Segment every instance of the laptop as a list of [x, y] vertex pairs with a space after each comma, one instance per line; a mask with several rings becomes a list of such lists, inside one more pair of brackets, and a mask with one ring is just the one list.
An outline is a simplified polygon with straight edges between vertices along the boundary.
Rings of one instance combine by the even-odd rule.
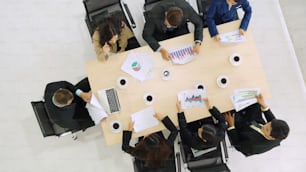
[[98, 91], [98, 94], [100, 102], [103, 107], [108, 114], [111, 114], [115, 113], [120, 112], [121, 108], [120, 109], [120, 104], [117, 92], [115, 88], [109, 88], [107, 89], [103, 89]]

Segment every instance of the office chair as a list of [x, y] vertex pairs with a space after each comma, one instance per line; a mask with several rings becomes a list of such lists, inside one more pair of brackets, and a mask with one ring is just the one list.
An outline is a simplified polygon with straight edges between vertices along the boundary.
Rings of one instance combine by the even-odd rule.
[[144, 21], [145, 21], [147, 17], [150, 10], [157, 4], [161, 1], [163, 0], [145, 0], [145, 2], [143, 8]]
[[70, 134], [73, 134], [72, 137], [74, 140], [77, 138], [75, 133], [78, 131], [82, 130], [79, 128], [72, 129], [64, 128], [51, 121], [45, 107], [45, 102], [43, 101], [32, 101], [31, 104], [35, 113], [35, 115], [36, 117], [42, 133], [43, 137], [54, 136], [62, 137]]
[[182, 159], [186, 171], [195, 172], [230, 172], [230, 170], [226, 164], [228, 156], [225, 140], [222, 140], [219, 145], [215, 146], [217, 147], [208, 148], [204, 154], [197, 157], [194, 157], [192, 153], [191, 148], [186, 145], [182, 142], [179, 142]]
[[99, 23], [105, 19], [105, 18], [110, 16], [115, 13], [120, 12], [125, 16], [126, 24], [131, 28], [137, 27], [131, 15], [127, 5], [123, 2], [119, 0], [83, 0], [83, 4], [85, 8], [86, 14], [85, 21], [89, 31], [91, 37]]

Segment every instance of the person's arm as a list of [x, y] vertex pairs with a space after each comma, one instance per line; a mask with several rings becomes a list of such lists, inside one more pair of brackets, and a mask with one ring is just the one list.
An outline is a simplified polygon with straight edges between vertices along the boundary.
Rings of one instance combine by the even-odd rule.
[[107, 60], [109, 55], [108, 54], [110, 51], [110, 47], [107, 45], [103, 45], [103, 48], [100, 44], [100, 35], [98, 31], [99, 30], [95, 30], [95, 31], [92, 38], [94, 47], [97, 57], [99, 61], [105, 61]]
[[134, 36], [132, 32], [128, 26], [127, 26], [124, 22], [123, 27], [120, 34], [119, 41], [120, 51], [121, 52], [125, 51], [126, 48], [128, 44], [128, 40]]
[[[155, 39], [153, 35], [155, 30], [155, 25], [154, 21], [150, 21], [155, 19], [152, 19], [152, 18], [148, 16], [147, 22], [145, 22], [145, 23], [142, 35], [144, 40], [146, 41], [153, 51], [157, 51], [160, 47], [160, 45], [156, 39]], [[148, 22], [149, 21], [151, 22]]]
[[216, 6], [217, 8], [217, 3], [216, 5], [215, 1], [213, 1], [210, 6], [207, 13], [207, 17], [206, 18], [209, 32], [211, 37], [217, 36], [219, 34], [215, 23], [214, 17], [216, 13], [217, 9]]
[[265, 117], [268, 123], [269, 122], [271, 121], [276, 118], [275, 117], [274, 115], [268, 106], [265, 102], [264, 98], [262, 94], [258, 94], [260, 95], [256, 96], [257, 101], [261, 107], [261, 111], [263, 112]]
[[189, 19], [191, 23], [193, 23], [195, 27], [194, 34], [194, 40], [196, 44], [200, 45], [202, 43], [203, 37], [203, 24], [202, 20], [192, 7], [188, 4], [190, 3], [185, 2], [185, 8], [187, 9], [186, 12], [188, 12], [188, 19]]
[[157, 119], [161, 121], [164, 125], [170, 132], [170, 134], [167, 139], [167, 144], [172, 146], [173, 145], [178, 133], [178, 130], [177, 129], [171, 120], [168, 116], [162, 117], [162, 115], [158, 113], [156, 113], [155, 116]]
[[129, 145], [131, 138], [133, 129], [133, 125], [134, 125], [132, 121], [130, 121], [128, 129], [123, 131], [122, 144], [122, 150], [125, 152], [130, 154], [131, 150], [132, 150], [134, 149], [135, 148]]
[[247, 30], [249, 24], [249, 22], [251, 18], [252, 13], [252, 9], [248, 1], [249, 0], [243, 0], [243, 3], [241, 4], [242, 6], [243, 12], [244, 10], [244, 15], [241, 22], [240, 26], [240, 30], [241, 28], [242, 30], [247, 31]]

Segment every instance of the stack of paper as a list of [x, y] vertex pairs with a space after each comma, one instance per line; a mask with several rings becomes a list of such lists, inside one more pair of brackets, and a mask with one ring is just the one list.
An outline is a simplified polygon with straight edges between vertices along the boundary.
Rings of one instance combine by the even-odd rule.
[[95, 96], [92, 94], [90, 102], [86, 104], [86, 107], [89, 113], [89, 114], [96, 125], [99, 124], [102, 119], [108, 117], [108, 116], [104, 109], [100, 104]]
[[206, 96], [206, 90], [198, 89], [193, 89], [189, 90], [185, 90], [178, 93], [178, 98], [181, 103], [182, 109], [185, 109], [195, 107], [204, 107], [204, 102], [203, 100]]
[[236, 43], [243, 42], [247, 39], [244, 36], [240, 35], [239, 30], [235, 30], [237, 31], [227, 32], [229, 33], [220, 34], [220, 42], [225, 43]]
[[159, 124], [158, 120], [154, 117], [155, 112], [154, 111], [153, 107], [150, 107], [140, 111], [133, 114], [132, 115], [132, 120], [134, 123], [134, 131], [137, 132], [144, 130], [151, 127], [155, 126]]
[[169, 52], [169, 54], [174, 65], [175, 64], [184, 64], [189, 62], [195, 58], [196, 56], [196, 55], [192, 53], [193, 46], [192, 45], [189, 45], [181, 47], [175, 49], [171, 49]]
[[251, 89], [239, 89], [235, 90], [232, 96], [231, 97], [232, 102], [236, 111], [239, 111], [257, 102], [256, 95], [260, 94], [259, 93], [259, 88], [253, 88]]
[[125, 61], [121, 67], [121, 69], [125, 72], [129, 74], [135, 78], [141, 81], [152, 78], [153, 76], [152, 70], [154, 66], [153, 62], [154, 58], [152, 55], [148, 54], [134, 53], [132, 52], [128, 54], [128, 56]]

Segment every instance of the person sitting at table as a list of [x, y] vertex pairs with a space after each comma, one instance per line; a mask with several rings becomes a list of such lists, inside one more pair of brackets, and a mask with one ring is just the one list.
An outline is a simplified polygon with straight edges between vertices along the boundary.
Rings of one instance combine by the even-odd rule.
[[[234, 115], [230, 113], [225, 113], [225, 118], [228, 124], [228, 130], [227, 132], [231, 143], [235, 148], [246, 156], [263, 153], [270, 150], [275, 147], [280, 145], [280, 142], [288, 137], [289, 131], [289, 127], [287, 123], [282, 120], [276, 119], [274, 115], [266, 104], [262, 95], [260, 93], [257, 97], [258, 103], [252, 105], [238, 112]], [[262, 118], [262, 113], [263, 111], [266, 121]]]
[[252, 9], [248, 1], [249, 0], [213, 0], [208, 10], [207, 15], [207, 23], [210, 35], [212, 37], [217, 41], [220, 41], [220, 37], [217, 29], [216, 26], [217, 25], [233, 21], [238, 19], [237, 9], [241, 7], [243, 8], [244, 14], [240, 25], [239, 30], [240, 35], [244, 35], [247, 30], [249, 22], [251, 18], [252, 13]]
[[212, 116], [213, 117], [218, 121], [215, 125], [212, 121], [205, 121], [205, 117], [203, 120], [200, 120], [187, 124], [184, 112], [181, 106], [181, 102], [178, 101], [176, 105], [178, 112], [178, 121], [180, 129], [180, 135], [183, 143], [192, 148], [199, 150], [201, 150], [213, 147], [219, 144], [219, 142], [225, 138], [225, 133], [227, 126], [224, 118], [220, 112], [216, 107], [211, 105], [209, 100], [206, 97], [204, 100], [207, 107]]
[[122, 144], [122, 150], [127, 153], [133, 156], [144, 164], [144, 168], [148, 170], [150, 169], [154, 169], [166, 167], [170, 162], [169, 158], [173, 153], [173, 149], [174, 141], [178, 133], [178, 130], [168, 116], [164, 117], [159, 113], [157, 113], [153, 116], [163, 123], [166, 128], [170, 131], [170, 135], [166, 139], [161, 131], [151, 134], [140, 139], [140, 140], [134, 147], [129, 145], [131, 139], [133, 128], [134, 122], [130, 121], [128, 129], [123, 131]]
[[84, 130], [89, 127], [94, 125], [94, 124], [86, 108], [85, 109], [86, 102], [89, 102], [91, 97], [90, 87], [89, 85], [88, 78], [85, 78], [75, 85], [75, 86], [70, 83], [66, 81], [60, 81], [56, 82], [48, 83], [45, 89], [44, 97], [46, 106], [46, 109], [51, 120], [53, 122], [64, 128], [77, 129], [82, 129]]
[[187, 20], [188, 20], [195, 25], [194, 37], [195, 43], [194, 47], [193, 52], [198, 54], [200, 51], [200, 47], [203, 37], [203, 24], [201, 19], [190, 5], [184, 0], [165, 0], [155, 5], [155, 6], [148, 12], [142, 35], [144, 39], [153, 50], [154, 51], [158, 51], [161, 53], [163, 60], [171, 60], [168, 51], [157, 42], [160, 41], [171, 38], [179, 36], [190, 32], [189, 31], [187, 25]]
[[114, 53], [121, 52], [136, 48], [140, 46], [134, 35], [130, 29], [123, 20], [123, 16], [119, 14], [115, 14], [117, 15], [112, 15], [111, 17], [107, 18], [100, 23], [94, 33], [92, 38], [94, 47], [98, 60], [102, 61], [106, 61], [111, 54]]

